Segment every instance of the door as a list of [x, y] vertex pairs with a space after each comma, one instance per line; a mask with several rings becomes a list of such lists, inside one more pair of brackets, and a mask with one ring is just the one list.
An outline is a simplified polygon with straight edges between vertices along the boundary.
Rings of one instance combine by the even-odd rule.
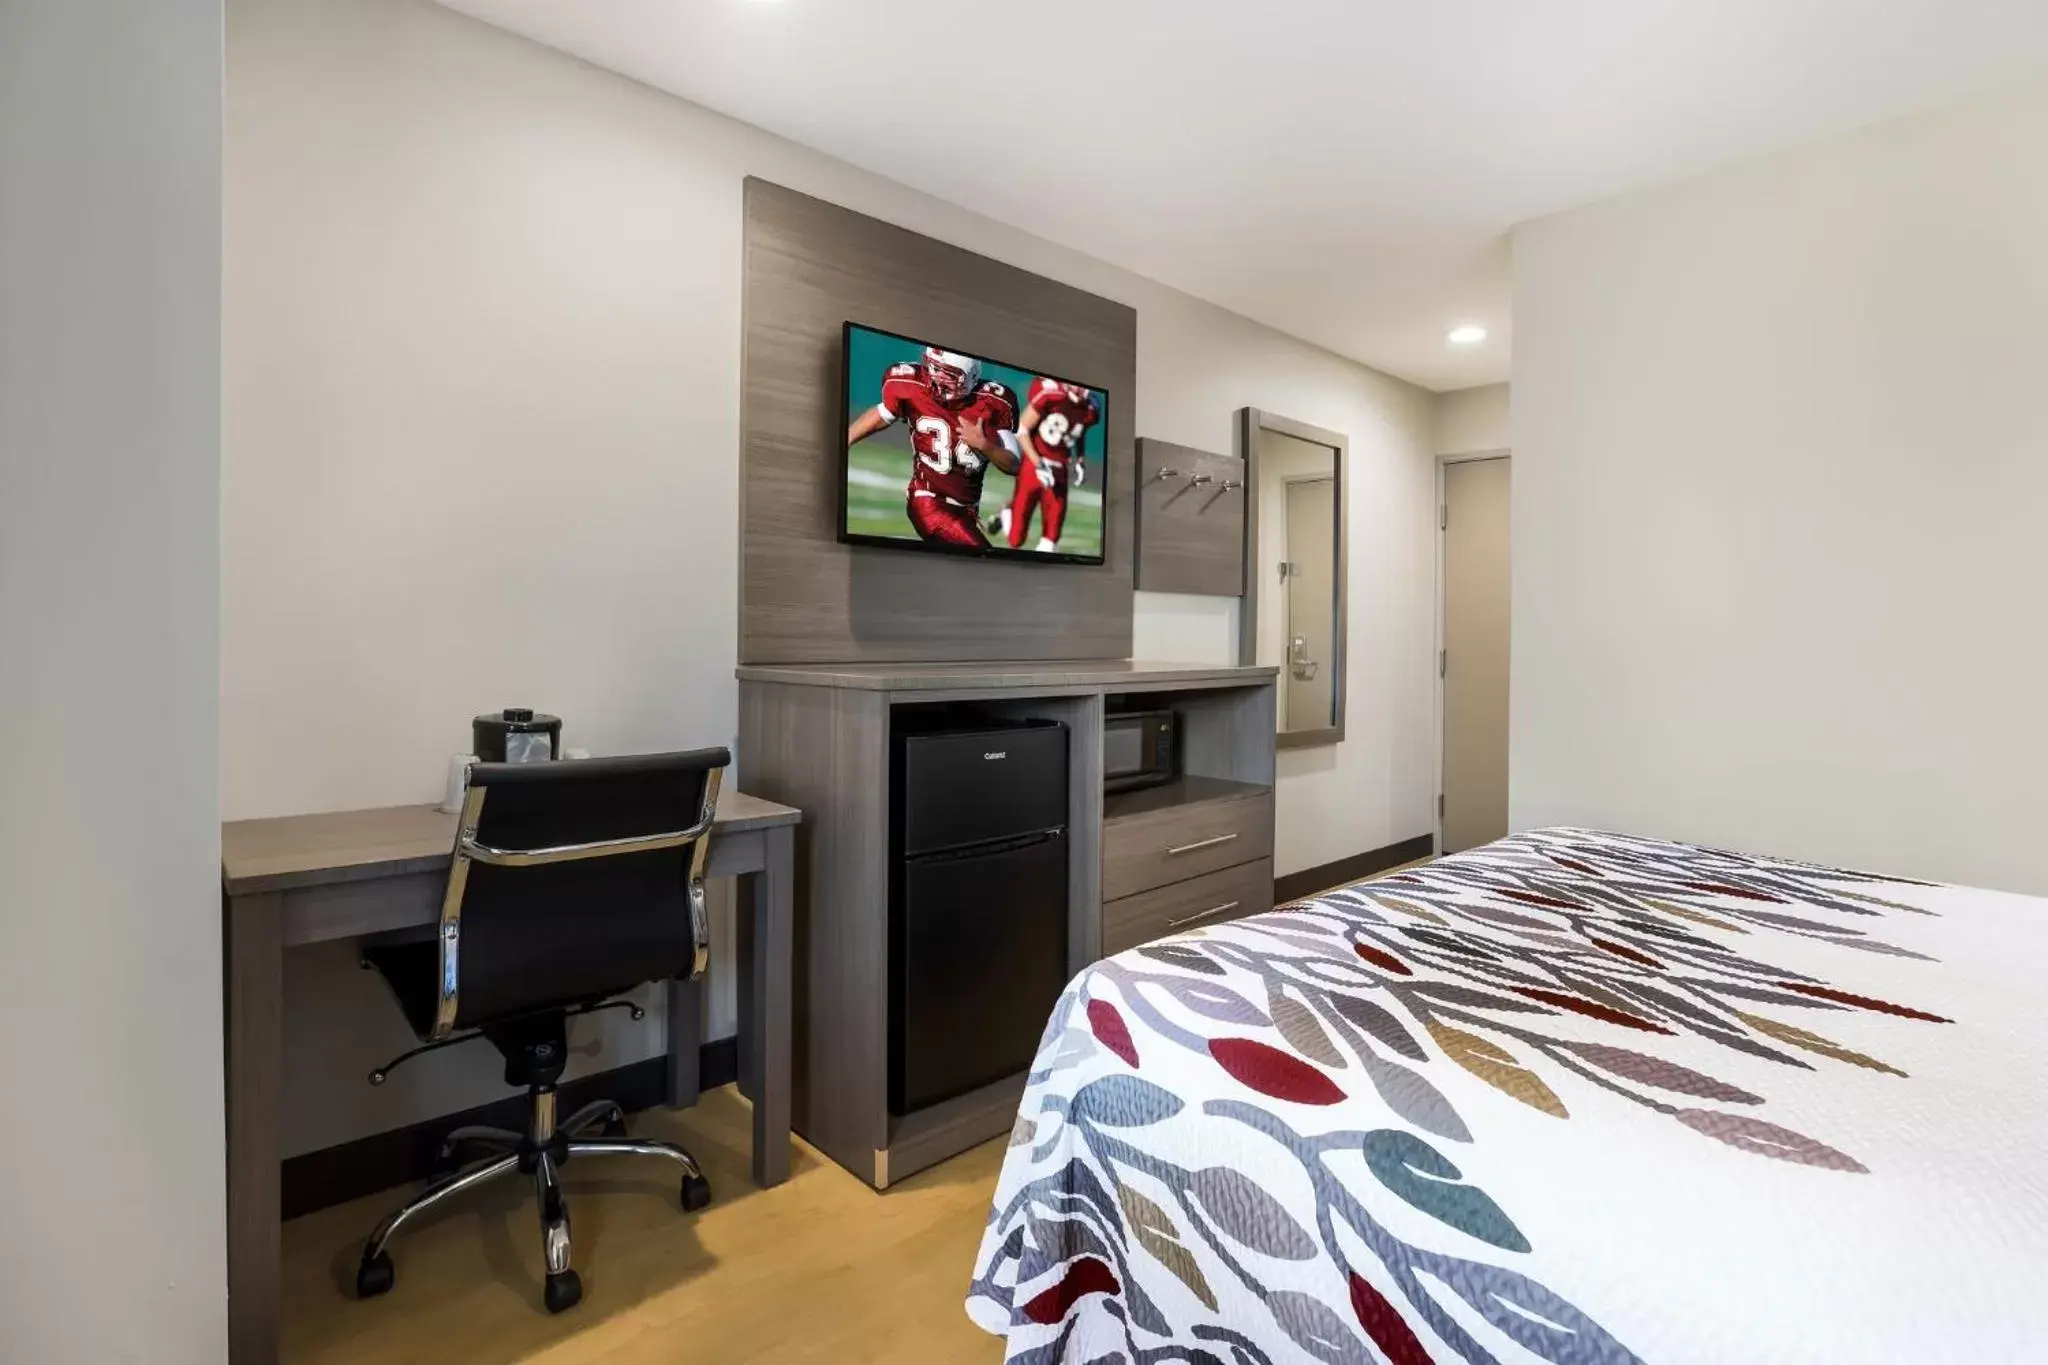
[[910, 858], [902, 866], [900, 901], [892, 918], [891, 1111], [901, 1116], [1027, 1069], [1067, 978], [1069, 846], [1063, 832], [1026, 836], [1012, 844]]
[[1490, 842], [1508, 833], [1508, 756], [1510, 621], [1510, 460], [1505, 457], [1445, 464], [1443, 670], [1442, 691], [1443, 853], [1455, 852]]
[[1336, 503], [1334, 478], [1288, 480], [1286, 486], [1286, 554], [1285, 643], [1281, 729], [1321, 728], [1332, 724], [1335, 605], [1334, 600]]

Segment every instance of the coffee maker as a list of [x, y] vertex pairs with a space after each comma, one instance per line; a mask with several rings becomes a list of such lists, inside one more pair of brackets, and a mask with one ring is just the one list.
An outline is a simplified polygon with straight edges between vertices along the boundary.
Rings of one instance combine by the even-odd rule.
[[508, 708], [501, 711], [476, 716], [472, 723], [473, 753], [479, 762], [516, 763], [553, 761], [562, 757], [561, 742], [562, 723], [559, 717], [535, 712], [526, 708]]

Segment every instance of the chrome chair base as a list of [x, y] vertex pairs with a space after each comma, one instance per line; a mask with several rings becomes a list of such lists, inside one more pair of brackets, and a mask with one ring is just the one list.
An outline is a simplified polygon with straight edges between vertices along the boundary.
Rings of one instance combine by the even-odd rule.
[[615, 1103], [603, 1100], [586, 1106], [557, 1128], [554, 1121], [554, 1092], [552, 1086], [533, 1091], [533, 1120], [528, 1134], [480, 1126], [461, 1127], [447, 1135], [441, 1150], [445, 1162], [467, 1144], [484, 1150], [485, 1157], [433, 1180], [376, 1226], [365, 1244], [357, 1274], [358, 1298], [371, 1298], [389, 1291], [395, 1282], [395, 1268], [386, 1246], [402, 1227], [438, 1205], [506, 1175], [530, 1171], [535, 1182], [546, 1277], [543, 1302], [549, 1313], [559, 1313], [581, 1301], [581, 1281], [571, 1266], [570, 1217], [558, 1174], [561, 1166], [571, 1159], [622, 1156], [663, 1157], [683, 1167], [680, 1201], [685, 1211], [699, 1211], [711, 1202], [711, 1189], [693, 1155], [677, 1144], [625, 1136], [623, 1110]]

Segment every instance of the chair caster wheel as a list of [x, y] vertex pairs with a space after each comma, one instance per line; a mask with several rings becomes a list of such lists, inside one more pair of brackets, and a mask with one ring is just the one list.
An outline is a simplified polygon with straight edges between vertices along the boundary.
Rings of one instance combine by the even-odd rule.
[[365, 1258], [359, 1265], [356, 1278], [357, 1295], [359, 1299], [368, 1299], [385, 1294], [393, 1288], [395, 1281], [395, 1267], [388, 1252], [379, 1251], [375, 1256]]
[[680, 1196], [683, 1209], [689, 1212], [699, 1211], [707, 1207], [712, 1201], [712, 1191], [708, 1180], [701, 1176], [686, 1176], [682, 1182]]
[[547, 1274], [544, 1289], [544, 1305], [550, 1314], [559, 1314], [578, 1304], [582, 1296], [582, 1288], [579, 1275], [573, 1270], [566, 1270], [557, 1274]]

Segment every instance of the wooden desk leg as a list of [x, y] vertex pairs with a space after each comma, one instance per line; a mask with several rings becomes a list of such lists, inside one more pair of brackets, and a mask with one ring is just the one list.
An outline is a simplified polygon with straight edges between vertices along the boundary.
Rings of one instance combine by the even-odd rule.
[[701, 981], [671, 981], [667, 983], [667, 1026], [668, 1068], [665, 1104], [672, 1109], [688, 1108], [697, 1103], [700, 1092], [699, 1057], [701, 1026]]
[[[736, 1087], [742, 1096], [757, 1104], [760, 1093], [760, 1047], [755, 1025], [757, 924], [766, 864], [764, 860], [763, 869], [744, 874], [735, 880], [734, 924], [740, 929], [735, 935], [736, 1001], [739, 1024], [736, 1039]], [[773, 855], [764, 842], [764, 859]]]
[[758, 1186], [769, 1187], [788, 1179], [790, 1163], [791, 1055], [793, 1025], [794, 877], [794, 827], [782, 826], [767, 831], [765, 869], [751, 878], [751, 990], [741, 1036], [753, 1039], [747, 1055], [753, 1067], [753, 1179]]
[[226, 1072], [228, 1304], [231, 1365], [275, 1365], [279, 1354], [281, 1225], [280, 1198], [280, 1140], [283, 895], [273, 893], [228, 898], [225, 911], [227, 987]]

